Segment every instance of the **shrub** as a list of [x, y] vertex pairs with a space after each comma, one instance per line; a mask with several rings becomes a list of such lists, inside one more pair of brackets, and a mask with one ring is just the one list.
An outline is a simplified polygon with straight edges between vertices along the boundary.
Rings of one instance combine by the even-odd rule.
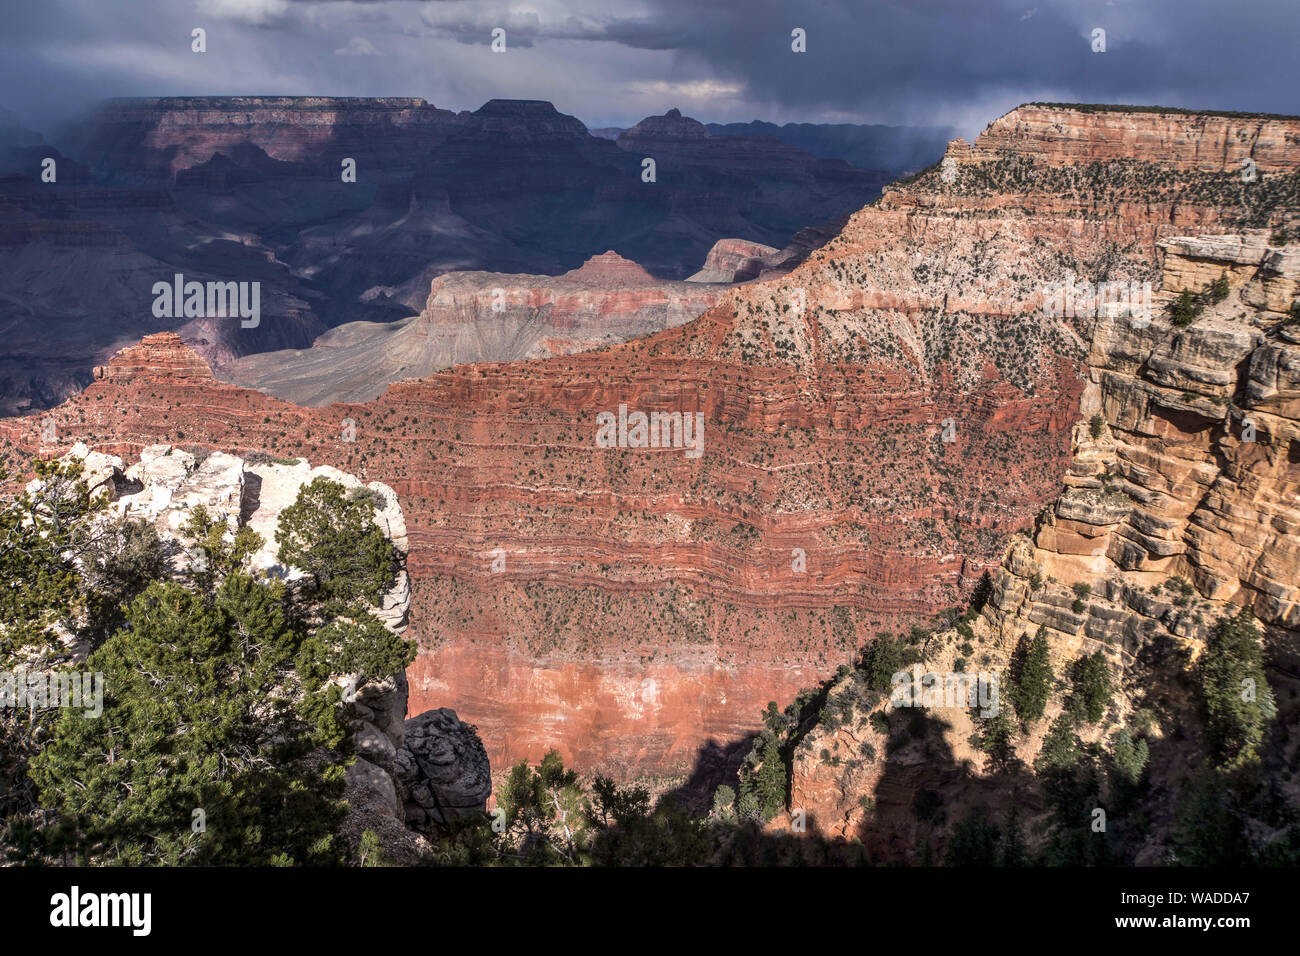
[[1228, 297], [1230, 290], [1229, 281], [1225, 270], [1221, 276], [1212, 283], [1209, 290], [1209, 297], [1211, 302], [1218, 303], [1224, 300]]
[[863, 672], [866, 684], [870, 689], [881, 693], [888, 692], [892, 687], [892, 676], [905, 666], [904, 654], [901, 642], [891, 637], [885, 636], [869, 644], [863, 649], [858, 668]]
[[394, 547], [373, 520], [374, 505], [367, 495], [350, 496], [341, 484], [324, 478], [317, 478], [301, 488], [294, 503], [282, 512], [276, 535], [281, 561], [311, 574], [324, 602], [338, 601], [346, 604], [359, 600], [375, 604], [392, 585], [397, 567], [397, 557]]
[[1175, 301], [1170, 304], [1169, 308], [1173, 325], [1179, 328], [1189, 326], [1200, 315], [1204, 307], [1190, 290], [1184, 290]]
[[[211, 591], [190, 590], [175, 582], [154, 583], [130, 605], [126, 625], [89, 657], [88, 669], [103, 672], [107, 688], [103, 720], [88, 720], [70, 710], [61, 713], [48, 743], [33, 761], [31, 773], [45, 804], [60, 812], [64, 833], [80, 860], [132, 864], [320, 864], [340, 862], [342, 846], [335, 836], [342, 819], [346, 728], [339, 687], [331, 681], [345, 658], [363, 660], [385, 675], [399, 671], [413, 658], [413, 648], [381, 627], [340, 631], [330, 641], [312, 633], [295, 615], [282, 583], [262, 583], [234, 570]], [[201, 835], [176, 824], [200, 806], [205, 811], [206, 829]]]

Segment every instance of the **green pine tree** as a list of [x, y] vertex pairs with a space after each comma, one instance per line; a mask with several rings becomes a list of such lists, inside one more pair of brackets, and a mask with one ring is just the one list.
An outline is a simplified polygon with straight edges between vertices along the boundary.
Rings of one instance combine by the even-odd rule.
[[1212, 757], [1223, 766], [1231, 768], [1257, 762], [1265, 729], [1276, 717], [1277, 709], [1264, 671], [1261, 639], [1250, 608], [1242, 608], [1235, 616], [1222, 618], [1211, 633], [1197, 668], [1202, 706], [1207, 722], [1207, 739]]
[[1113, 699], [1113, 689], [1105, 656], [1100, 650], [1076, 660], [1073, 669], [1073, 691], [1070, 706], [1074, 716], [1089, 723], [1097, 723], [1103, 718]]
[[339, 483], [319, 476], [301, 489], [295, 503], [282, 511], [276, 535], [281, 561], [310, 573], [315, 583], [320, 601], [333, 607], [361, 602], [375, 604], [392, 585], [398, 566], [398, 557], [393, 546], [373, 520], [374, 509], [373, 492], [359, 488], [350, 493]]
[[1071, 769], [1077, 762], [1080, 755], [1079, 741], [1075, 729], [1074, 722], [1068, 714], [1063, 712], [1053, 722], [1043, 742], [1039, 755], [1034, 763], [1034, 771], [1040, 775], [1048, 775]]
[[1051, 693], [1054, 680], [1045, 628], [1041, 626], [1025, 651], [1017, 673], [1013, 673], [1013, 705], [1020, 720], [1027, 726], [1042, 718]]

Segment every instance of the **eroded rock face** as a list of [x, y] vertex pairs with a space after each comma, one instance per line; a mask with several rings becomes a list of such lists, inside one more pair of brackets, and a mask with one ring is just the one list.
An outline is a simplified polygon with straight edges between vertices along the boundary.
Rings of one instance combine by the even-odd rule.
[[[783, 250], [739, 239], [722, 239], [711, 249], [702, 269], [684, 282], [653, 278], [643, 267], [610, 250], [559, 276], [514, 275], [485, 272], [453, 272], [433, 277], [419, 315], [394, 323], [350, 322], [319, 337], [310, 349], [265, 352], [228, 361], [217, 369], [220, 379], [246, 385], [298, 404], [317, 406], [344, 401], [372, 401], [394, 381], [423, 377], [458, 364], [540, 358], [591, 350], [680, 326], [719, 302], [723, 286], [786, 274], [837, 233], [841, 222], [801, 230]], [[373, 290], [401, 295], [400, 289]]]
[[[393, 490], [377, 481], [365, 485], [354, 475], [329, 466], [311, 467], [306, 461], [251, 461], [219, 451], [200, 455], [162, 443], [141, 448], [138, 462], [127, 467], [119, 457], [91, 451], [84, 443], [77, 443], [67, 455], [82, 460], [89, 488], [110, 498], [112, 514], [151, 522], [165, 540], [175, 544], [177, 568], [188, 565], [192, 557], [185, 551], [180, 531], [189, 522], [195, 508], [201, 506], [231, 534], [245, 526], [261, 535], [263, 545], [248, 559], [253, 570], [293, 582], [303, 579], [302, 571], [282, 564], [275, 536], [282, 510], [295, 502], [301, 487], [318, 478], [330, 479], [350, 489], [366, 487], [376, 498], [374, 521], [404, 556], [408, 548], [404, 517]], [[409, 578], [403, 568], [394, 584], [374, 612], [395, 633], [401, 633], [406, 625], [410, 602]]]
[[129, 380], [140, 375], [163, 377], [169, 380], [190, 380], [201, 381], [213, 379], [210, 366], [191, 349], [176, 349], [177, 336], [168, 332], [144, 336], [140, 342], [117, 353], [109, 365], [94, 367], [93, 373], [96, 380]]
[[[843, 215], [875, 197], [889, 174], [871, 173], [772, 141], [741, 137], [708, 137], [711, 148], [653, 184], [641, 182], [641, 155], [626, 152], [544, 101], [492, 100], [476, 111], [450, 112], [415, 98], [251, 97], [165, 97], [107, 100], [78, 124], [58, 161], [58, 183], [41, 183], [35, 174], [45, 153], [27, 145], [0, 184], [0, 320], [7, 328], [5, 353], [0, 356], [0, 415], [54, 405], [90, 382], [92, 370], [124, 345], [161, 330], [175, 331], [214, 367], [261, 352], [306, 349], [318, 336], [347, 322], [398, 323], [421, 310], [437, 275], [473, 270], [555, 276], [612, 247], [664, 278], [681, 279], [695, 271], [716, 238], [737, 233], [779, 247], [806, 226]], [[260, 289], [260, 322], [250, 327], [216, 309], [155, 315], [150, 289], [180, 273], [189, 281], [255, 281]], [[644, 148], [672, 152], [674, 140], [648, 135]], [[518, 358], [529, 348], [503, 354], [479, 351], [478, 359]], [[356, 181], [341, 182], [343, 161], [355, 162]], [[598, 332], [579, 337], [603, 344], [613, 340]], [[564, 351], [541, 344], [533, 355]]]
[[779, 250], [761, 244], [735, 239], [725, 239], [717, 241], [710, 251], [701, 270], [689, 277], [687, 281], [709, 283], [728, 283], [757, 278], [772, 256], [777, 254]]
[[491, 779], [488, 758], [482, 743], [474, 729], [460, 720], [453, 709], [441, 708], [423, 713], [406, 721], [404, 746], [395, 756], [396, 775], [403, 784], [406, 796], [405, 817], [407, 823], [418, 828], [447, 827], [456, 820], [486, 811], [486, 800], [491, 794]]
[[[1190, 704], [1174, 681], [1164, 688], [1130, 678], [1140, 659], [1195, 660], [1217, 620], [1250, 606], [1284, 672], [1300, 648], [1300, 380], [1300, 348], [1286, 312], [1300, 294], [1300, 268], [1289, 251], [1271, 246], [1266, 233], [1164, 239], [1164, 276], [1150, 324], [1104, 315], [1097, 320], [1089, 357], [1090, 381], [1071, 440], [1073, 456], [1058, 497], [1040, 515], [1033, 533], [1013, 535], [971, 639], [982, 670], [1004, 673], [1016, 644], [1042, 631], [1057, 675], [1082, 655], [1101, 651], [1110, 663], [1118, 718], [1159, 700], [1173, 717]], [[913, 801], [921, 788], [944, 792], [946, 801], [1011, 805], [967, 739], [978, 727], [964, 708], [941, 710], [942, 734], [891, 749], [863, 710], [811, 732], [793, 758], [792, 804], [834, 835], [861, 835], [881, 859], [909, 859]], [[1184, 290], [1199, 291], [1226, 275], [1229, 293], [1182, 329], [1173, 325], [1164, 306]], [[926, 670], [950, 671], [965, 639], [952, 630], [929, 640]], [[1185, 776], [1187, 757], [1174, 748], [1171, 768], [1154, 767], [1153, 791], [1163, 793]], [[1015, 744], [1022, 760], [1033, 762], [1053, 711]], [[832, 685], [827, 699], [853, 699], [858, 692], [850, 675]], [[1087, 742], [1102, 740], [1109, 731], [1099, 726], [1079, 730]], [[1016, 795], [1015, 805], [1030, 818], [1042, 809]]]
[[618, 135], [615, 141], [620, 149], [637, 156], [654, 158], [660, 168], [678, 170], [700, 167], [725, 166], [734, 173], [760, 169], [772, 171], [776, 180], [788, 180], [811, 173], [820, 180], [874, 185], [878, 189], [893, 177], [884, 171], [859, 169], [840, 159], [815, 159], [809, 164], [809, 153], [773, 137], [757, 136], [718, 135], [710, 131], [705, 125], [674, 108], [659, 116], [650, 116]]
[[[1210, 623], [1232, 605], [1250, 605], [1261, 622], [1293, 632], [1300, 630], [1300, 348], [1289, 335], [1287, 310], [1300, 294], [1300, 258], [1268, 245], [1263, 235], [1172, 239], [1165, 243], [1165, 281], [1156, 301], [1167, 302], [1185, 289], [1200, 290], [1223, 275], [1229, 279], [1229, 297], [1208, 309], [1186, 328], [1173, 327], [1162, 310], [1144, 330], [1123, 319], [1100, 319], [1090, 355], [1093, 403], [1106, 424], [1099, 438], [1082, 425], [1076, 429], [1069, 489], [1043, 518], [1032, 543], [1020, 543], [999, 578], [999, 591], [990, 613], [1003, 630], [1040, 618], [1076, 640], [1062, 641], [1063, 649], [1109, 643], [1119, 658], [1136, 650], [1154, 622], [1186, 641], [1199, 641]], [[1053, 595], [1076, 582], [1088, 583], [1100, 600], [1082, 616], [1048, 612]], [[1032, 593], [1023, 580], [1035, 573], [1062, 582]], [[1172, 579], [1182, 579], [1193, 596], [1164, 587]]]
[[1058, 165], [1075, 165], [1085, 162], [1157, 157], [1164, 163], [1188, 170], [1241, 173], [1243, 159], [1250, 158], [1263, 170], [1290, 172], [1295, 170], [1297, 141], [1295, 118], [1151, 110], [1135, 111], [1117, 107], [1081, 108], [1064, 104], [1031, 104], [1020, 107], [990, 123], [974, 145], [972, 159], [996, 158], [1007, 153], [1032, 157], [1035, 161]]
[[484, 813], [491, 790], [490, 769], [484, 749], [473, 728], [460, 722], [453, 711], [444, 708], [407, 719], [408, 687], [404, 673], [368, 683], [344, 696], [355, 708], [356, 720], [352, 738], [357, 757], [347, 771], [345, 796], [349, 812], [342, 831], [355, 848], [366, 830], [375, 833], [388, 863], [409, 866], [420, 862], [432, 849], [427, 837], [436, 835], [459, 818]]
[[230, 153], [242, 144], [253, 144], [275, 159], [292, 163], [313, 160], [327, 144], [337, 144], [366, 159], [403, 155], [411, 137], [422, 134], [438, 141], [455, 119], [455, 114], [413, 97], [360, 98], [305, 97], [151, 97], [109, 100], [97, 111], [76, 150], [95, 157], [96, 164], [122, 178], [154, 178], [160, 173], [170, 174], [202, 164], [218, 153]]
[[252, 386], [298, 404], [323, 405], [333, 401], [364, 401], [378, 398], [392, 381], [426, 376], [461, 363], [539, 358], [593, 349], [682, 325], [717, 302], [722, 291], [698, 284], [656, 279], [637, 264], [610, 250], [559, 276], [511, 275], [486, 272], [453, 272], [433, 279], [421, 314], [396, 324], [350, 323], [323, 335], [308, 351], [271, 352], [243, 358], [220, 367], [223, 379]]
[[[732, 289], [697, 320], [630, 343], [540, 361], [473, 365], [394, 385], [375, 402], [306, 409], [223, 383], [144, 368], [106, 377], [53, 414], [60, 433], [109, 452], [157, 442], [182, 427], [187, 439], [233, 451], [271, 448], [382, 479], [400, 497], [409, 533], [413, 625], [423, 650], [411, 673], [414, 710], [449, 704], [479, 728], [492, 761], [537, 760], [553, 745], [569, 761], [627, 776], [687, 770], [709, 738], [759, 727], [757, 701], [780, 700], [832, 671], [879, 631], [962, 601], [984, 569], [998, 567], [1007, 537], [1058, 498], [1064, 473], [1080, 478], [1053, 521], [1061, 560], [1092, 560], [1093, 546], [1144, 566], [1181, 560], [1196, 533], [1237, 541], [1289, 526], [1267, 491], [1244, 528], [1211, 494], [1194, 522], [1185, 493], [1250, 487], [1256, 453], [1275, 471], [1290, 467], [1288, 446], [1256, 443], [1220, 472], [1209, 434], [1229, 413], [1223, 362], [1244, 363], [1258, 428], [1272, 443], [1292, 398], [1290, 334], [1248, 330], [1225, 313], [1156, 344], [1158, 318], [1144, 329], [1043, 314], [1048, 287], [1070, 274], [1093, 281], [1160, 281], [1161, 240], [1218, 233], [1259, 237], [1295, 211], [1281, 208], [1256, 229], [1231, 226], [1259, 212], [1241, 205], [1240, 184], [1205, 180], [1195, 202], [1163, 183], [1221, 174], [1179, 165], [1178, 152], [1130, 155], [1141, 176], [1046, 163], [1031, 176], [1020, 153], [1006, 155], [978, 142], [949, 182], [937, 168], [888, 192], [785, 276]], [[677, 448], [598, 447], [596, 415], [632, 410], [703, 413], [705, 442], [698, 459]], [[1222, 557], [1196, 563], [1195, 573], [1275, 602], [1280, 620], [1290, 611], [1267, 560], [1248, 570], [1225, 544]], [[1121, 480], [1162, 503], [1145, 518], [1125, 519], [1120, 499], [1088, 485], [1110, 454], [1127, 461]], [[1234, 286], [1234, 304], [1285, 299], [1286, 265], [1274, 250]], [[1078, 421], [1125, 389], [1125, 400], [1107, 411], [1115, 444], [1074, 457]], [[1071, 633], [1074, 600], [1055, 593], [1033, 613]], [[9, 440], [39, 449], [40, 417], [0, 423]], [[1272, 121], [1260, 136], [1294, 135], [1296, 121]], [[1160, 375], [1200, 380], [1182, 390], [1160, 384]], [[1066, 109], [1058, 137], [1083, 135]], [[1091, 350], [1096, 379], [1080, 378]], [[1112, 394], [1107, 375], [1125, 379]]]
[[[5, 354], [0, 357], [0, 415], [53, 405], [92, 382], [92, 368], [104, 365], [118, 349], [162, 329], [179, 330], [207, 361], [225, 360], [246, 352], [306, 346], [327, 327], [312, 310], [318, 296], [243, 229], [227, 222], [224, 241], [208, 242], [210, 228], [180, 208], [167, 188], [157, 184], [103, 189], [88, 171], [70, 157], [58, 156], [59, 183], [43, 184], [32, 175], [41, 162], [38, 156], [0, 183], [0, 318], [8, 327]], [[197, 317], [158, 318], [153, 312], [153, 284], [173, 281], [178, 272], [199, 281], [234, 279], [259, 283], [261, 312], [269, 319], [253, 328], [243, 328], [238, 320]]]

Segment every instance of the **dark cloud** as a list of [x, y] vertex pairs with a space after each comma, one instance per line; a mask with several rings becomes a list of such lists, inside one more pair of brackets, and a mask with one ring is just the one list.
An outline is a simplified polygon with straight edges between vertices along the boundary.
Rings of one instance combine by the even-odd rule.
[[[955, 124], [970, 132], [1019, 102], [1040, 99], [1299, 112], [1300, 67], [1292, 49], [1300, 30], [1300, 4], [1293, 0], [816, 0], [801, 4], [768, 0], [637, 0], [621, 8], [616, 0], [252, 0], [45, 0], [6, 8], [0, 40], [0, 100], [30, 123], [63, 118], [105, 95], [284, 93], [346, 95], [420, 95], [447, 107], [473, 109], [492, 96], [539, 96], [595, 125], [624, 125], [676, 105], [706, 121], [752, 119]], [[208, 55], [190, 54], [189, 35], [195, 25], [208, 29]], [[495, 56], [488, 49], [493, 27], [506, 28], [509, 53]], [[807, 53], [792, 53], [790, 32], [798, 26], [807, 32]], [[1106, 53], [1092, 52], [1091, 32], [1106, 30]]]

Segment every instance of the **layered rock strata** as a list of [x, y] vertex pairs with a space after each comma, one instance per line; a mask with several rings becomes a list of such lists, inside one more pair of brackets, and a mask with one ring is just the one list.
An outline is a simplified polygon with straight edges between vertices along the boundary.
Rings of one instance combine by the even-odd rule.
[[[1300, 250], [1271, 244], [1269, 234], [1255, 233], [1162, 239], [1163, 279], [1149, 323], [1135, 316], [1102, 315], [1097, 321], [1089, 354], [1089, 381], [1071, 437], [1072, 457], [1058, 496], [1039, 516], [1031, 533], [1013, 535], [969, 641], [979, 659], [964, 662], [966, 670], [1005, 673], [1014, 647], [1039, 633], [1046, 635], [1056, 675], [1082, 655], [1101, 651], [1110, 663], [1116, 698], [1114, 717], [1122, 726], [1139, 706], [1167, 716], [1147, 731], [1156, 740], [1185, 732], [1172, 723], [1194, 708], [1178, 691], [1177, 676], [1197, 658], [1214, 623], [1249, 606], [1263, 630], [1277, 688], [1292, 680], [1300, 653], [1300, 328], [1295, 304], [1300, 297]], [[1009, 797], [966, 740], [979, 726], [964, 707], [935, 710], [943, 726], [940, 740], [893, 747], [865, 712], [813, 731], [794, 756], [791, 800], [833, 834], [863, 836], [882, 858], [908, 859], [914, 852], [912, 805], [921, 789], [943, 795], [943, 800], [1003, 806]], [[1204, 749], [1199, 745], [1165, 747], [1153, 771], [1153, 792], [1161, 802], [1191, 765], [1185, 751]], [[1226, 294], [1184, 326], [1174, 325], [1168, 306], [1185, 291], [1200, 293], [1226, 278]], [[952, 671], [967, 639], [950, 630], [927, 642], [926, 670]], [[1032, 765], [1053, 712], [1016, 743], [1019, 757]], [[828, 701], [851, 698], [855, 679], [846, 676], [829, 689]], [[1165, 685], [1155, 687], [1147, 676], [1154, 660], [1174, 668]], [[1296, 719], [1293, 697], [1276, 690], [1283, 725]], [[1086, 742], [1103, 742], [1108, 731], [1100, 725], [1079, 730]], [[1030, 823], [1041, 808], [1017, 800]], [[948, 759], [935, 760], [936, 745]]]
[[[1051, 288], [1071, 276], [1094, 283], [1160, 281], [1161, 240], [1199, 233], [1259, 236], [1296, 217], [1297, 154], [1288, 172], [1262, 170], [1252, 192], [1233, 174], [1180, 165], [1182, 153], [1132, 153], [1120, 162], [1098, 145], [1096, 162], [1041, 163], [979, 142], [950, 175], [937, 166], [852, 216], [838, 235], [783, 277], [731, 289], [697, 320], [634, 342], [535, 362], [472, 365], [392, 386], [374, 402], [303, 409], [193, 373], [174, 338], [154, 337], [122, 353], [85, 393], [50, 414], [60, 441], [81, 438], [110, 449], [149, 444], [181, 431], [185, 441], [328, 460], [394, 487], [408, 522], [413, 625], [423, 651], [409, 673], [415, 706], [449, 705], [478, 728], [497, 765], [558, 747], [568, 762], [625, 775], [683, 772], [708, 748], [754, 731], [767, 700], [783, 701], [834, 669], [881, 630], [962, 601], [983, 569], [997, 567], [1008, 534], [1029, 525], [1069, 469], [1095, 315], [1046, 315]], [[635, 428], [601, 438], [601, 412], [615, 420], [636, 412], [704, 416], [698, 457], [672, 438], [638, 447]], [[1109, 142], [1123, 127], [1063, 108], [1058, 139]], [[39, 451], [42, 418], [0, 423], [9, 440]], [[1263, 594], [1276, 587], [1276, 572], [1265, 566], [1238, 579]], [[1300, 120], [1268, 120], [1260, 140], [1296, 135]], [[1207, 562], [1204, 573], [1232, 588], [1226, 569]], [[1283, 295], [1261, 280], [1263, 296]]]
[[718, 301], [721, 291], [697, 284], [656, 279], [636, 264], [610, 251], [590, 258], [582, 267], [555, 277], [472, 272], [450, 273], [434, 278], [421, 314], [394, 324], [348, 323], [318, 338], [308, 350], [261, 353], [220, 366], [221, 377], [300, 404], [321, 405], [336, 401], [370, 401], [381, 395], [391, 381], [428, 375], [461, 363], [539, 358], [593, 349], [684, 324]]
[[[617, 249], [664, 279], [686, 278], [720, 236], [741, 236], [779, 248], [810, 224], [835, 219], [871, 200], [889, 178], [769, 140], [706, 136], [709, 148], [679, 165], [673, 132], [642, 137], [637, 147], [663, 157], [664, 176], [642, 181], [642, 155], [626, 152], [544, 101], [492, 100], [477, 110], [455, 113], [412, 98], [250, 97], [167, 97], [109, 100], [67, 127], [60, 151], [0, 119], [0, 327], [6, 330], [6, 350], [0, 357], [0, 415], [54, 405], [89, 382], [89, 369], [147, 333], [174, 331], [215, 366], [261, 352], [307, 348], [320, 334], [344, 324], [400, 322], [423, 308], [434, 278], [454, 271], [557, 276], [607, 249]], [[187, 281], [256, 283], [261, 295], [258, 322], [248, 325], [213, 302], [154, 312], [153, 287], [181, 273]], [[555, 348], [532, 340], [497, 353], [471, 339], [489, 325], [456, 339], [464, 359], [498, 360], [565, 350], [558, 329]], [[647, 329], [615, 306], [605, 326], [579, 339], [603, 343]], [[355, 346], [360, 328], [353, 326], [330, 344]], [[42, 182], [45, 159], [56, 160], [56, 180]], [[430, 368], [412, 363], [405, 375], [428, 374]], [[528, 325], [510, 329], [529, 339]]]

